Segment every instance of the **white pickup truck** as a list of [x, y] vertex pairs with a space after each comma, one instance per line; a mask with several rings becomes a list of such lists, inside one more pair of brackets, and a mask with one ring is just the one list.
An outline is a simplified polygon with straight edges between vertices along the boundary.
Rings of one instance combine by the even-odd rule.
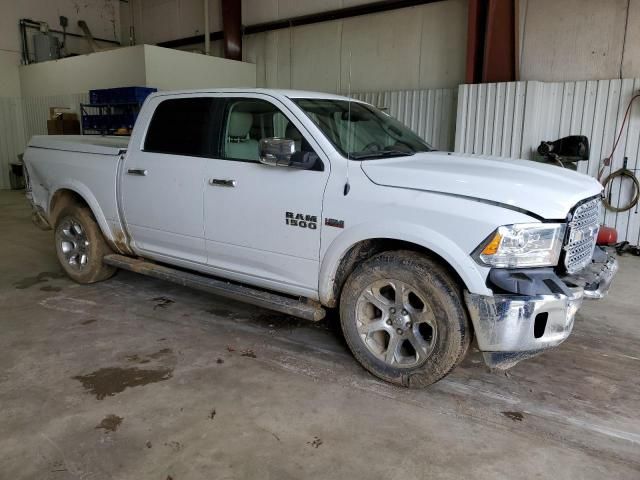
[[395, 119], [368, 104], [335, 95], [299, 91], [228, 89], [154, 93], [146, 100], [130, 139], [113, 137], [33, 136], [24, 157], [36, 223], [53, 229], [59, 261], [69, 276], [80, 284], [109, 279], [120, 267], [312, 320], [320, 320], [327, 309], [338, 308], [344, 336], [354, 356], [368, 371], [387, 381], [410, 387], [428, 385], [446, 376], [463, 358], [474, 335], [489, 367], [506, 369], [520, 360], [558, 345], [569, 336], [582, 298], [604, 296], [618, 267], [615, 259], [596, 246], [601, 204], [601, 185], [589, 176], [534, 162], [470, 156], [436, 151]]

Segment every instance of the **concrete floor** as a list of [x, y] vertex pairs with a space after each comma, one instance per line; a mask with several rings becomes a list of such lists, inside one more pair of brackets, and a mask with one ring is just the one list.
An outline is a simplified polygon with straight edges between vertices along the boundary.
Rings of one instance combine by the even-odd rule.
[[41, 232], [30, 224], [29, 210], [21, 192], [0, 192], [0, 477], [10, 479], [240, 479], [339, 478], [368, 479], [458, 478], [561, 479], [640, 478], [640, 339], [639, 288], [640, 259], [624, 257], [613, 293], [604, 301], [587, 304], [580, 313], [572, 337], [559, 348], [515, 367], [508, 374], [488, 372], [476, 351], [452, 375], [427, 390], [413, 391], [396, 388], [374, 379], [356, 364], [332, 324], [311, 324], [125, 272], [106, 282], [90, 286], [78, 286], [60, 275], [50, 232]]

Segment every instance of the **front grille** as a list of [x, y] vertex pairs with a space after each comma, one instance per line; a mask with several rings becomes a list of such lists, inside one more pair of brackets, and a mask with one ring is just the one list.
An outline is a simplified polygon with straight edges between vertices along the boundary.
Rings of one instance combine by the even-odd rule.
[[570, 221], [568, 225], [568, 233], [566, 242], [564, 248], [564, 264], [566, 269], [569, 274], [575, 273], [581, 270], [585, 267], [590, 264], [595, 246], [599, 229], [601, 202], [599, 197], [587, 201], [578, 205], [574, 210]]

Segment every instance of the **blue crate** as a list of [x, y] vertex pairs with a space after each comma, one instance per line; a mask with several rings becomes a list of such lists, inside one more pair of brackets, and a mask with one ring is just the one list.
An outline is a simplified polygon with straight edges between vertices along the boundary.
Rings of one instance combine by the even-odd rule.
[[86, 114], [82, 116], [82, 122], [83, 130], [101, 130], [105, 128], [105, 115]]
[[89, 103], [92, 104], [97, 104], [104, 103], [104, 101], [106, 94], [101, 90], [90, 90], [89, 93]]
[[156, 92], [157, 88], [145, 87], [121, 87], [117, 88], [90, 90], [89, 95], [90, 103], [98, 105], [103, 104], [133, 103], [142, 104], [147, 97], [152, 93]]
[[[83, 132], [87, 134], [113, 134], [123, 128], [132, 131], [142, 103], [129, 101], [125, 102], [120, 101], [100, 104], [81, 104], [80, 107]], [[149, 94], [149, 89], [145, 92], [138, 89], [132, 94], [141, 95]], [[113, 89], [109, 89], [111, 97], [98, 97], [104, 99], [108, 98], [113, 99]], [[125, 93], [131, 95], [131, 91]], [[133, 99], [130, 95], [127, 99]], [[118, 94], [122, 92], [114, 92]]]

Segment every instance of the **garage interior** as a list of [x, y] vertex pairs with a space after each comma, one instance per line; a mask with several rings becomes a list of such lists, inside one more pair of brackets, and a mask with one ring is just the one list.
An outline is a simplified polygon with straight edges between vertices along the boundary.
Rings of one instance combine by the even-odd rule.
[[[640, 478], [640, 383], [637, 378], [640, 364], [640, 213], [637, 199], [640, 162], [640, 88], [640, 0], [387, 0], [167, 0], [5, 1], [0, 4], [0, 316], [3, 332], [0, 336], [0, 477], [61, 479], [334, 478]], [[609, 295], [599, 302], [584, 301], [571, 335], [563, 344], [504, 371], [488, 369], [475, 343], [463, 363], [444, 379], [424, 389], [397, 388], [370, 375], [351, 357], [335, 311], [319, 322], [310, 322], [126, 271], [105, 282], [81, 286], [65, 276], [58, 262], [52, 233], [33, 226], [20, 158], [32, 136], [50, 134], [129, 135], [143, 98], [114, 115], [121, 100], [97, 103], [95, 93], [133, 88], [140, 92], [231, 87], [308, 90], [349, 96], [370, 103], [399, 120], [436, 149], [470, 155], [534, 160], [576, 170], [605, 183], [605, 204], [600, 223], [616, 232], [609, 246], [620, 266]], [[589, 146], [563, 156], [552, 152], [569, 135]]]

